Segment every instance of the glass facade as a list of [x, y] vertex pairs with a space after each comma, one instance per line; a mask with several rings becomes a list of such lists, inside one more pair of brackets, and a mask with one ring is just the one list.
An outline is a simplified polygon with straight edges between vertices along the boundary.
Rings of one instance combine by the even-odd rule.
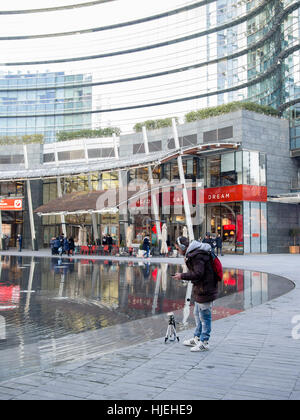
[[[76, 83], [91, 82], [91, 76], [81, 74], [69, 76], [63, 72], [52, 73], [34, 74], [29, 73], [23, 74], [21, 72], [17, 74], [0, 74], [0, 136], [4, 137], [9, 136], [20, 136], [34, 134], [43, 134], [45, 143], [56, 141], [56, 133], [63, 130], [72, 131], [91, 127], [92, 87], [77, 87]], [[74, 87], [70, 87], [70, 83], [76, 84]]]
[[[105, 6], [100, 4], [68, 10], [54, 11], [41, 13], [0, 16], [0, 26], [3, 30], [0, 71], [1, 111], [3, 126], [1, 132], [5, 133], [44, 132], [47, 139], [52, 140], [57, 126], [66, 129], [85, 128], [111, 125], [120, 127], [123, 133], [130, 132], [137, 121], [174, 116], [181, 118], [191, 110], [242, 100], [249, 100], [265, 105], [271, 105], [283, 112], [294, 109], [299, 100], [300, 81], [299, 76], [299, 38], [300, 30], [299, 5], [296, 0], [271, 0], [267, 2], [260, 0], [216, 0], [205, 3], [196, 1], [169, 0], [164, 2], [164, 8], [157, 0], [150, 3], [146, 11], [141, 4], [137, 4], [133, 14], [125, 10], [120, 15], [114, 1]], [[17, 120], [9, 116], [19, 114]]]

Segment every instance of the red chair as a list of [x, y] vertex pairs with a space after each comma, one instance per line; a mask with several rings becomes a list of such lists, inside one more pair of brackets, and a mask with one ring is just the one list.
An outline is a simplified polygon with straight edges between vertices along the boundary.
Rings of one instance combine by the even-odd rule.
[[105, 245], [103, 249], [104, 256], [107, 252], [108, 255], [109, 251], [109, 246], [107, 245]]
[[94, 244], [91, 248], [90, 253], [94, 255], [96, 254], [96, 247]]
[[80, 253], [86, 255], [90, 254], [89, 253], [89, 247], [87, 246], [81, 246]]

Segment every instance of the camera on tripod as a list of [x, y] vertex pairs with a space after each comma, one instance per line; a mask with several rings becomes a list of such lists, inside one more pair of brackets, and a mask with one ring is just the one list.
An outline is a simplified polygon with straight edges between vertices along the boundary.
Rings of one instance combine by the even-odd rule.
[[174, 342], [177, 338], [177, 341], [179, 341], [179, 337], [177, 336], [176, 329], [176, 324], [175, 317], [173, 312], [169, 312], [168, 314], [167, 312], [168, 320], [168, 325], [166, 334], [165, 339], [165, 343], [169, 340], [167, 339], [171, 340], [171, 338]]

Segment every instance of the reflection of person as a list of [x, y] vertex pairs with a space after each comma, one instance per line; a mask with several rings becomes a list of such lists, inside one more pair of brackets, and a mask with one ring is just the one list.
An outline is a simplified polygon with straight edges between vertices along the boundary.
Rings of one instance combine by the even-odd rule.
[[193, 286], [193, 297], [195, 301], [194, 312], [196, 327], [193, 338], [184, 341], [183, 345], [192, 346], [191, 351], [204, 351], [209, 349], [209, 340], [211, 331], [212, 309], [212, 305], [218, 294], [218, 285], [215, 280], [212, 266], [210, 262], [211, 246], [206, 243], [195, 241], [189, 242], [186, 237], [179, 237], [176, 243], [176, 247], [179, 253], [185, 256], [185, 262], [188, 269], [188, 273], [176, 273], [174, 278], [178, 280], [187, 280], [192, 282]]

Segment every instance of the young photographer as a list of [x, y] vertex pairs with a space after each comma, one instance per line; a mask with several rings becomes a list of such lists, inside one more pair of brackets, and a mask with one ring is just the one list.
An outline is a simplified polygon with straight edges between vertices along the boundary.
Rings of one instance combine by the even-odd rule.
[[187, 280], [193, 282], [193, 297], [195, 302], [194, 313], [196, 323], [196, 327], [193, 338], [184, 341], [183, 345], [192, 346], [191, 351], [204, 351], [209, 349], [209, 340], [211, 331], [212, 311], [212, 305], [218, 294], [218, 285], [215, 279], [210, 257], [211, 247], [208, 243], [203, 243], [196, 241], [192, 241], [189, 245], [189, 240], [185, 237], [179, 237], [176, 242], [176, 248], [180, 254], [185, 256], [185, 262], [188, 269], [188, 273], [176, 273], [174, 278], [178, 280]]

